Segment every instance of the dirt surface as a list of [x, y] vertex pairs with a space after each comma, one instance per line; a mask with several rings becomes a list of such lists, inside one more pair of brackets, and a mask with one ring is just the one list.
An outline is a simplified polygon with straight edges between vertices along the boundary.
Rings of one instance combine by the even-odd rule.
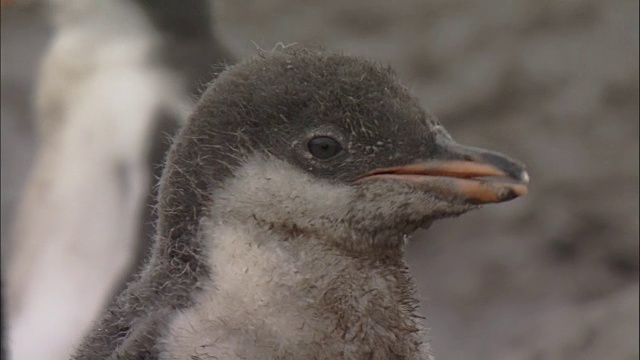
[[[256, 45], [269, 50], [279, 43], [314, 43], [391, 64], [427, 107], [434, 111], [458, 142], [494, 149], [527, 162], [532, 180], [529, 197], [504, 204], [490, 206], [457, 219], [441, 221], [427, 231], [415, 235], [409, 249], [410, 266], [417, 279], [420, 297], [433, 337], [433, 346], [439, 359], [600, 359], [638, 360], [639, 179], [639, 46], [638, 0], [564, 0], [560, 1], [492, 0], [472, 2], [459, 0], [347, 1], [330, 0], [302, 5], [292, 0], [250, 1], [217, 1], [216, 5], [217, 35], [238, 56], [254, 54]], [[2, 16], [2, 230], [3, 258], [8, 220], [34, 143], [29, 134], [29, 99], [35, 66], [47, 37], [46, 27], [34, 22], [7, 20]]]

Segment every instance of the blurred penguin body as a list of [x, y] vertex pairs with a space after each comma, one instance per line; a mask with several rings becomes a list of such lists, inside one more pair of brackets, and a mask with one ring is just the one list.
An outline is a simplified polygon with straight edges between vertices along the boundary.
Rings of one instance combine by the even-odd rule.
[[[150, 236], [149, 223], [154, 222], [148, 197], [157, 178], [152, 169], [160, 167], [170, 137], [186, 117], [192, 106], [191, 78], [158, 59], [166, 42], [139, 5], [125, 0], [64, 1], [50, 0], [56, 32], [42, 65], [37, 96], [38, 126], [40, 148], [21, 202], [14, 233], [15, 250], [11, 257], [8, 279], [9, 346], [13, 359], [67, 359], [114, 294], [146, 256]], [[206, 81], [213, 70], [200, 68], [202, 80]]]

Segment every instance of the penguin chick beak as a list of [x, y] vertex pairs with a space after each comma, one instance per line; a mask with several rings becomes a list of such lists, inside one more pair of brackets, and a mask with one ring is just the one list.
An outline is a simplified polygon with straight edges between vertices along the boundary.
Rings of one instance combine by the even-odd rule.
[[457, 198], [471, 204], [483, 204], [504, 202], [527, 194], [528, 190], [529, 177], [524, 166], [502, 154], [485, 150], [467, 147], [450, 142], [446, 150], [441, 152], [443, 159], [437, 159], [400, 166], [375, 169], [362, 175], [355, 180], [356, 184], [369, 181], [390, 180], [414, 184], [420, 187], [427, 187], [429, 191], [446, 198]]

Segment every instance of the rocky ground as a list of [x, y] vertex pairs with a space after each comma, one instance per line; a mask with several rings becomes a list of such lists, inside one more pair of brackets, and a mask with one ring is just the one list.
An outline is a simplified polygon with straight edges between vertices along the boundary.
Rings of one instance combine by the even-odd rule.
[[[314, 43], [391, 64], [427, 107], [434, 111], [459, 142], [498, 150], [527, 162], [532, 180], [528, 198], [482, 209], [458, 219], [442, 221], [414, 237], [409, 249], [410, 266], [418, 281], [418, 289], [432, 334], [435, 351], [440, 359], [594, 359], [630, 360], [640, 358], [638, 349], [639, 207], [638, 193], [639, 173], [639, 39], [638, 0], [568, 0], [554, 1], [502, 0], [469, 1], [457, 0], [347, 1], [331, 0], [303, 4], [290, 0], [226, 0], [215, 3], [216, 34], [238, 56], [253, 54], [257, 45], [268, 50], [279, 43]], [[47, 29], [40, 22], [2, 15], [2, 242], [4, 251], [11, 207], [21, 185], [34, 143], [30, 130], [30, 97], [34, 72], [47, 37]]]

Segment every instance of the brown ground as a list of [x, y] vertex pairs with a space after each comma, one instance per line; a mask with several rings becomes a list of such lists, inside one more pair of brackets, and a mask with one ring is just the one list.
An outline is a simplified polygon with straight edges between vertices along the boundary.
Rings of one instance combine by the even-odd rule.
[[[639, 184], [639, 25], [637, 0], [563, 0], [559, 1], [503, 0], [467, 1], [457, 0], [403, 1], [329, 0], [307, 3], [288, 0], [224, 0], [216, 4], [217, 34], [239, 56], [253, 53], [256, 45], [271, 49], [276, 43], [311, 42], [390, 63], [426, 106], [433, 110], [459, 142], [503, 151], [528, 163], [532, 182], [528, 198], [486, 208], [454, 220], [440, 221], [431, 230], [416, 235], [410, 249], [410, 262], [433, 336], [434, 348], [440, 359], [499, 359], [628, 360], [640, 358], [638, 348]], [[10, 211], [34, 142], [29, 136], [29, 97], [34, 68], [46, 38], [42, 24], [6, 18], [2, 16], [2, 236], [5, 240]]]

